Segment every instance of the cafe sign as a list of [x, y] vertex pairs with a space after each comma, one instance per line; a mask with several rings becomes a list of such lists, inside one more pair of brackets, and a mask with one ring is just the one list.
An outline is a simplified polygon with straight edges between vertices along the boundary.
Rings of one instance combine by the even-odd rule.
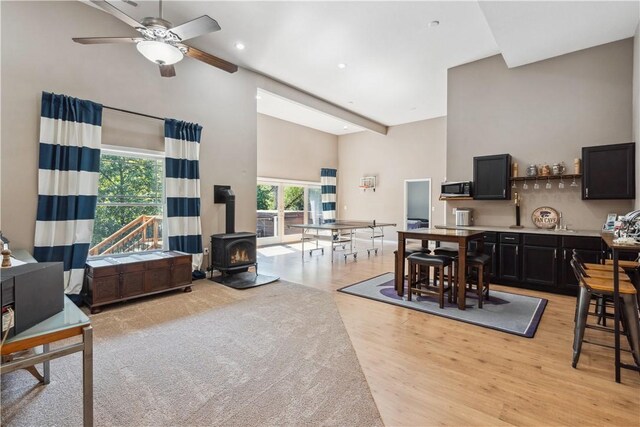
[[553, 208], [544, 206], [546, 207], [540, 207], [534, 210], [532, 214], [532, 220], [535, 226], [539, 228], [546, 229], [550, 229], [555, 227], [559, 220], [559, 216], [558, 211]]

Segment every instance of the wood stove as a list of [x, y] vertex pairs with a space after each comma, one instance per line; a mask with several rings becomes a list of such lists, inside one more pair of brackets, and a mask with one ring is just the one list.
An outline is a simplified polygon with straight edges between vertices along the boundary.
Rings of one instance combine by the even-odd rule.
[[211, 248], [212, 252], [211, 263], [212, 268], [220, 271], [224, 273], [230, 273], [247, 271], [248, 267], [256, 265], [256, 234], [247, 232], [240, 232], [236, 233], [232, 233], [216, 234], [211, 236]]
[[215, 269], [225, 274], [233, 274], [247, 271], [249, 267], [255, 266], [257, 276], [256, 247], [256, 234], [249, 232], [235, 232], [235, 195], [229, 186], [222, 186], [214, 185], [214, 203], [226, 203], [226, 233], [211, 235], [211, 270]]

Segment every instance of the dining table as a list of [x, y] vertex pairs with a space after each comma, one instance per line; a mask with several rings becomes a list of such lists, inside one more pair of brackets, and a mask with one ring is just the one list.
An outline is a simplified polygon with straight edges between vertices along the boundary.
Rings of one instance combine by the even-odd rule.
[[[422, 241], [422, 246], [427, 248], [428, 242], [432, 241], [438, 243], [443, 242], [458, 243], [457, 276], [458, 280], [466, 278], [466, 259], [468, 244], [474, 240], [478, 241], [477, 251], [482, 252], [484, 247], [483, 242], [483, 237], [484, 231], [472, 230], [445, 229], [435, 228], [418, 228], [416, 229], [398, 231], [398, 245], [395, 270], [395, 285], [398, 296], [403, 297], [405, 290], [405, 250], [407, 240], [418, 240]], [[457, 286], [458, 296], [458, 308], [465, 311], [466, 284], [461, 284]]]
[[613, 286], [614, 290], [613, 294], [614, 306], [614, 342], [615, 374], [615, 382], [621, 383], [621, 368], [632, 370], [640, 371], [640, 366], [628, 364], [621, 362], [620, 347], [620, 305], [621, 303], [619, 291], [619, 284], [620, 280], [619, 273], [619, 257], [620, 253], [631, 253], [636, 254], [640, 253], [640, 243], [628, 244], [617, 243], [613, 234], [603, 232], [601, 236], [604, 243], [611, 251], [612, 255], [613, 271]]

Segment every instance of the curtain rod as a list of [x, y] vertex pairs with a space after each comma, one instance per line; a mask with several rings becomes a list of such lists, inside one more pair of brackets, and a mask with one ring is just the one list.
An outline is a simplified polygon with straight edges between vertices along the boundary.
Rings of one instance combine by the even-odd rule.
[[109, 109], [111, 110], [118, 111], [131, 114], [149, 118], [163, 121], [166, 119], [159, 117], [155, 116], [137, 112], [132, 111], [119, 108], [112, 107], [104, 105], [103, 104], [103, 108]]

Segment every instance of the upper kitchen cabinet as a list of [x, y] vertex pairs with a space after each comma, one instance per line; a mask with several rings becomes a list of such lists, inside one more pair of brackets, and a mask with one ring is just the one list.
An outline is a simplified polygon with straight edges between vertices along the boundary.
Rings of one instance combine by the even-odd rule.
[[635, 199], [635, 143], [620, 144], [588, 147], [582, 147], [583, 169], [582, 199]]
[[510, 176], [511, 166], [511, 156], [507, 154], [474, 157], [473, 176], [474, 174], [473, 191], [474, 199], [481, 200], [508, 200], [511, 196]]

